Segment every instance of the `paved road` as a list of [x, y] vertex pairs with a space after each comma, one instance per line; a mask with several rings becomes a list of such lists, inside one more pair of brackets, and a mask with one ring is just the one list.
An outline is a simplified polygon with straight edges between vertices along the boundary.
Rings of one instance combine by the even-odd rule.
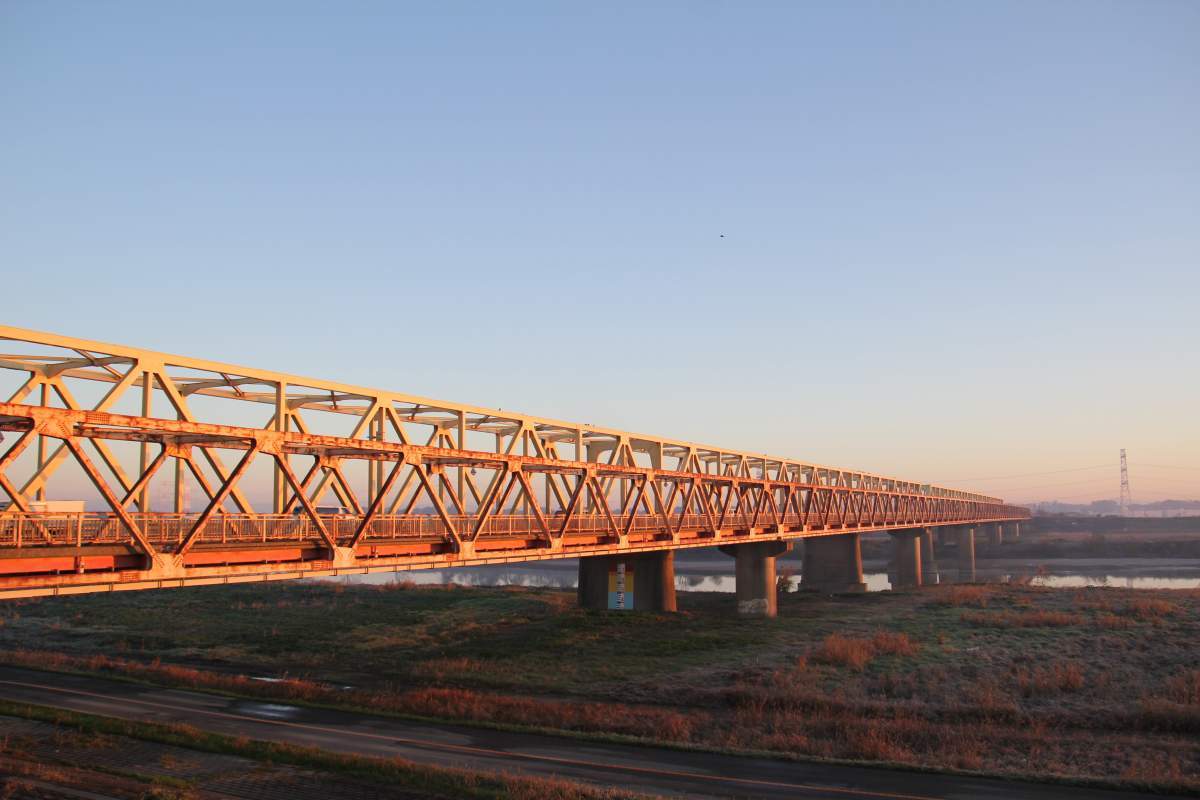
[[679, 751], [669, 749], [588, 742], [543, 735], [517, 734], [451, 725], [434, 725], [369, 715], [228, 698], [199, 692], [149, 687], [101, 679], [0, 666], [0, 698], [123, 719], [188, 724], [207, 731], [375, 757], [400, 757], [424, 764], [559, 777], [657, 794], [701, 798], [837, 798], [841, 800], [975, 800], [1025, 798], [1029, 800], [1162, 797], [989, 779]]

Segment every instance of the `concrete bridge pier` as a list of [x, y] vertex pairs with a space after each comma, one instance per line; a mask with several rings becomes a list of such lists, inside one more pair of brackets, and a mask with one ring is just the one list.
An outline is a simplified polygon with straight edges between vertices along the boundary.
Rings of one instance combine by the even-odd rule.
[[721, 552], [735, 558], [736, 592], [737, 609], [739, 614], [746, 616], [773, 617], [777, 616], [777, 588], [776, 557], [791, 550], [791, 542], [771, 541], [723, 546], [719, 548]]
[[912, 588], [919, 588], [923, 581], [922, 556], [922, 544], [921, 537], [923, 529], [890, 530], [894, 554], [893, 560], [895, 575], [892, 589]]
[[958, 565], [958, 582], [974, 582], [976, 578], [975, 549], [975, 528], [971, 526], [960, 526], [958, 530], [958, 551], [957, 555]]
[[951, 526], [939, 526], [933, 529], [937, 546], [944, 549], [956, 545], [957, 541], [956, 529]]
[[579, 561], [577, 598], [580, 606], [589, 609], [639, 610], [663, 612], [677, 611], [674, 572], [674, 551], [667, 550], [628, 555], [580, 557]]
[[987, 540], [989, 547], [998, 547], [1003, 544], [1004, 530], [1002, 524], [997, 523], [984, 526], [987, 536]]
[[935, 539], [935, 528], [922, 528], [919, 533], [922, 585], [937, 585], [940, 581], [940, 576], [936, 556], [934, 543]]
[[863, 573], [859, 533], [849, 533], [806, 538], [802, 567], [801, 590], [809, 590], [827, 593], [849, 593], [866, 591], [866, 586]]
[[1013, 541], [1019, 541], [1021, 532], [1021, 524], [1018, 522], [1008, 523], [1006, 533]]

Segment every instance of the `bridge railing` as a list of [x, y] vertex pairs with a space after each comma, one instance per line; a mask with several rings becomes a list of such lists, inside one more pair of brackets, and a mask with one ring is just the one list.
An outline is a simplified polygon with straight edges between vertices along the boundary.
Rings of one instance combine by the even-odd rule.
[[[121, 519], [112, 513], [86, 512], [82, 513], [10, 513], [0, 516], [0, 549], [23, 549], [49, 547], [80, 547], [129, 544], [131, 538]], [[644, 539], [646, 534], [670, 534], [661, 514], [625, 514], [594, 512], [574, 514], [563, 528], [563, 515], [503, 514], [487, 519], [478, 534], [478, 539], [533, 538], [544, 536], [543, 520], [550, 533], [568, 538], [613, 535], [613, 528]], [[306, 514], [240, 514], [228, 513], [211, 516], [197, 534], [197, 545], [243, 547], [279, 543], [314, 544], [323, 541], [318, 528]], [[445, 522], [436, 514], [379, 515], [370, 521], [360, 541], [446, 542], [451, 539]], [[199, 514], [133, 513], [128, 515], [150, 542], [169, 552], [185, 540], [198, 521]], [[777, 525], [790, 530], [802, 529], [806, 521], [796, 511], [781, 515], [728, 512], [720, 523], [723, 529], [764, 528]], [[336, 541], [348, 544], [357, 533], [363, 517], [354, 514], [320, 515], [321, 522]], [[825, 529], [854, 529], [922, 524], [915, 521], [891, 519], [881, 512], [864, 516], [847, 525], [825, 525]], [[672, 528], [677, 531], [708, 531], [714, 526], [706, 514], [667, 513]], [[473, 539], [477, 520], [474, 515], [448, 515], [458, 535]]]

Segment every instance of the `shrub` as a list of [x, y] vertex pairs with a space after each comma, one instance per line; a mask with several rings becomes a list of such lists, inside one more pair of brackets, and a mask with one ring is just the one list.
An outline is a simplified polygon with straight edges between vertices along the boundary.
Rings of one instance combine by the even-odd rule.
[[845, 636], [837, 633], [830, 634], [811, 655], [811, 662], [845, 667], [861, 672], [876, 655], [914, 655], [919, 649], [906, 633], [878, 630], [870, 639]]
[[845, 666], [857, 671], [862, 671], [875, 655], [874, 645], [868, 640], [848, 637], [835, 633], [828, 636], [812, 655], [812, 662], [841, 666]]

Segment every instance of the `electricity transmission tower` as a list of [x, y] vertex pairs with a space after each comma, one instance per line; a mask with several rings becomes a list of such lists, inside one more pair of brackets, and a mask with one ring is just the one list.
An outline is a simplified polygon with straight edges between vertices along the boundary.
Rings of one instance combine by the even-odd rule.
[[1127, 465], [1126, 451], [1123, 447], [1120, 451], [1120, 512], [1121, 516], [1128, 516], [1131, 503], [1131, 496]]

